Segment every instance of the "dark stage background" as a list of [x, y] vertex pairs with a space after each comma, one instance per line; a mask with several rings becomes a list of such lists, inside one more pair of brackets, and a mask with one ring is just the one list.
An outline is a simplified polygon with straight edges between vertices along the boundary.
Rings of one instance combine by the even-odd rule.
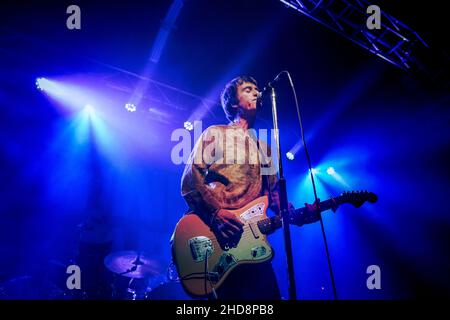
[[[171, 151], [178, 141], [171, 141], [171, 133], [188, 121], [203, 120], [203, 129], [212, 124], [226, 123], [218, 98], [221, 90], [227, 81], [240, 74], [253, 75], [262, 86], [282, 70], [290, 70], [297, 90], [313, 167], [318, 170], [316, 175], [319, 197], [323, 200], [347, 190], [371, 190], [379, 196], [379, 202], [356, 209], [346, 204], [335, 213], [323, 213], [339, 298], [344, 299], [395, 299], [448, 297], [450, 293], [450, 219], [447, 201], [449, 197], [449, 95], [441, 83], [430, 83], [412, 76], [275, 0], [253, 1], [219, 1], [191, 0], [184, 3], [157, 62], [151, 61], [154, 44], [172, 1], [41, 1], [29, 2], [3, 1], [0, 5], [0, 141], [1, 145], [0, 224], [0, 299], [106, 298], [114, 277], [103, 265], [103, 257], [112, 252], [129, 250], [146, 252], [159, 266], [159, 273], [151, 280], [153, 289], [166, 280], [166, 270], [170, 262], [169, 239], [176, 223], [188, 208], [180, 194], [180, 182], [183, 166], [171, 162]], [[333, 295], [320, 227], [318, 223], [292, 229], [298, 299], [332, 299]], [[448, 26], [444, 22], [445, 12], [434, 4], [413, 5], [410, 1], [379, 1], [380, 7], [413, 28], [436, 50], [448, 50]], [[289, 199], [297, 208], [314, 200], [303, 148], [298, 147], [294, 161], [284, 160]], [[279, 87], [282, 148], [285, 152], [300, 144], [300, 134], [294, 103], [287, 81], [283, 78]], [[273, 261], [283, 296], [287, 298], [287, 280], [282, 232], [269, 236], [277, 255]], [[65, 290], [66, 267], [75, 263], [82, 264], [84, 296]], [[66, 29], [66, 7], [76, 3], [81, 9], [81, 30]], [[368, 290], [366, 268], [377, 264], [381, 270], [381, 290]], [[151, 297], [157, 299], [185, 298], [177, 285]], [[272, 124], [269, 105], [266, 100], [257, 128], [270, 128]], [[36, 89], [36, 78], [46, 78], [48, 91]], [[123, 107], [127, 103], [136, 104], [137, 112], [129, 112]], [[334, 167], [336, 175], [326, 174], [327, 167]]]

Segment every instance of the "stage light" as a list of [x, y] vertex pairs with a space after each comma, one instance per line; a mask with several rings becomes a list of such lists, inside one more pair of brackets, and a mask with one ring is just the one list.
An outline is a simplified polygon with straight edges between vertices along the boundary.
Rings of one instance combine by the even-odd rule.
[[286, 153], [286, 156], [288, 160], [294, 160], [295, 157], [293, 153], [289, 151], [289, 152]]
[[192, 122], [188, 121], [185, 121], [184, 124], [184, 128], [188, 130], [188, 131], [192, 131], [193, 130], [193, 126]]
[[136, 110], [137, 109], [135, 105], [131, 103], [127, 103], [126, 105], [125, 103], [125, 109], [130, 112], [135, 112]]
[[36, 81], [36, 85], [37, 89], [42, 91], [44, 90], [46, 85], [49, 81], [47, 79], [43, 78], [37, 78]]
[[311, 171], [313, 175], [317, 174], [318, 173], [318, 169], [312, 168]]
[[84, 111], [90, 115], [93, 115], [95, 111], [92, 105], [88, 104], [86, 104], [84, 108]]
[[330, 175], [332, 175], [336, 173], [334, 168], [333, 167], [329, 167], [326, 172]]

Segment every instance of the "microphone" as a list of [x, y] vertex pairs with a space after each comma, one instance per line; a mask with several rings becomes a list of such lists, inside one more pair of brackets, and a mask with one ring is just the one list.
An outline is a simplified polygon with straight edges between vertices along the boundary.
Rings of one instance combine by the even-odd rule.
[[257, 94], [257, 99], [260, 100], [262, 99], [265, 92], [265, 88]]
[[272, 88], [279, 79], [281, 74], [285, 72], [286, 71], [281, 71], [283, 72], [278, 73], [275, 78], [266, 85], [258, 94], [257, 98], [258, 100], [262, 100], [265, 95], [266, 95], [270, 88]]

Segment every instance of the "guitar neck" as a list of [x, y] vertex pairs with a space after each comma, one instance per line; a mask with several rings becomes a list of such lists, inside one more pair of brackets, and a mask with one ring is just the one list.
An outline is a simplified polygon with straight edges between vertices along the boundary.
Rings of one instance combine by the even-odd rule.
[[[280, 215], [275, 215], [275, 216], [258, 221], [257, 225], [260, 230], [264, 234], [268, 234], [273, 232], [277, 229], [282, 227], [282, 219]], [[307, 208], [304, 207], [294, 210], [294, 212], [289, 214], [289, 223], [293, 223], [294, 216], [301, 218], [297, 218], [297, 225], [302, 225], [308, 222], [308, 218], [305, 212]], [[335, 208], [340, 204], [340, 197], [336, 197], [338, 198], [334, 198], [320, 202], [319, 205], [320, 212], [322, 212], [330, 209]]]
[[[336, 207], [341, 204], [342, 204], [340, 196], [335, 198], [333, 198], [323, 201], [320, 202], [319, 205], [320, 212], [322, 212]], [[297, 209], [294, 211], [294, 215], [306, 216], [304, 215], [306, 208], [304, 207]], [[290, 215], [291, 221], [292, 219], [292, 215]]]

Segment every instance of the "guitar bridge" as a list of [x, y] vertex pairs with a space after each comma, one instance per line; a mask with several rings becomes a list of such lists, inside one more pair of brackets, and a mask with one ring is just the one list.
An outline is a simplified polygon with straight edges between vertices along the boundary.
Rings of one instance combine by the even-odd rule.
[[200, 237], [195, 237], [188, 240], [189, 246], [190, 247], [192, 256], [195, 262], [199, 262], [203, 261], [210, 256], [211, 256], [214, 250], [211, 239], [208, 238], [204, 236], [198, 236]]
[[229, 253], [225, 253], [220, 256], [220, 258], [218, 262], [215, 266], [213, 270], [215, 272], [221, 277], [226, 271], [238, 263], [237, 262], [236, 258], [231, 254]]

